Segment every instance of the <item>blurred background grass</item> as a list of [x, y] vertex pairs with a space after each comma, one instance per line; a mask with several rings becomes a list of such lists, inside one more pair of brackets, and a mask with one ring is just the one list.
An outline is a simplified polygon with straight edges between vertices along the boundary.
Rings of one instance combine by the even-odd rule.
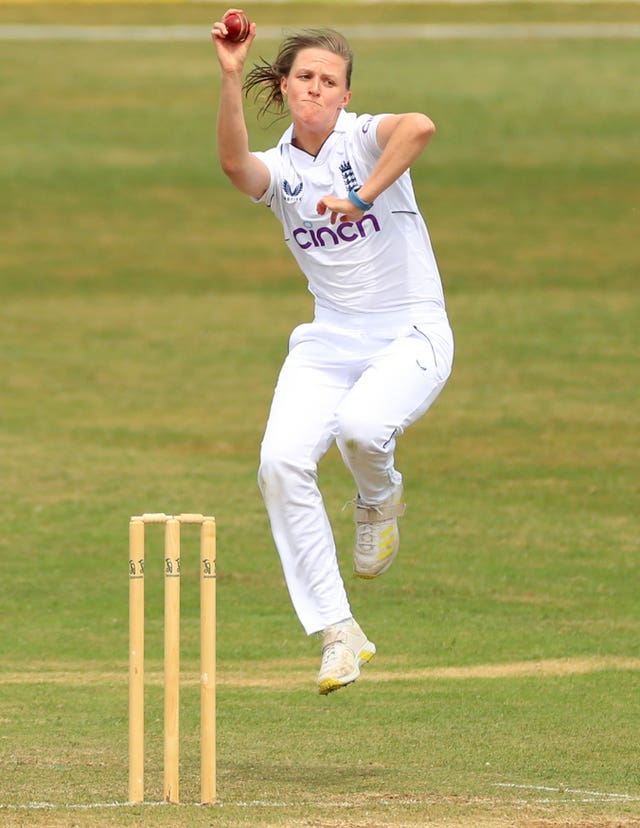
[[[0, 631], [3, 672], [22, 679], [0, 681], [2, 804], [122, 800], [126, 788], [127, 516], [153, 510], [214, 512], [219, 519], [219, 672], [280, 658], [308, 666], [308, 687], [288, 689], [285, 663], [281, 688], [220, 687], [221, 799], [303, 799], [309, 807], [259, 824], [295, 824], [321, 813], [325, 795], [363, 798], [381, 824], [425, 824], [421, 808], [374, 806], [375, 796], [479, 798], [513, 816], [516, 793], [495, 786], [505, 781], [639, 793], [637, 742], [631, 724], [638, 716], [637, 672], [494, 680], [362, 682], [327, 703], [313, 695], [318, 642], [305, 638], [291, 611], [255, 481], [258, 447], [289, 330], [311, 314], [311, 301], [270, 214], [235, 193], [223, 179], [214, 156], [218, 69], [207, 30], [216, 9], [207, 5], [115, 6], [0, 6], [0, 22], [202, 23], [201, 43], [2, 42], [0, 97], [0, 348], [3, 392], [0, 413], [0, 547], [5, 579]], [[397, 453], [408, 495], [401, 558], [380, 582], [359, 583], [350, 575], [351, 516], [341, 508], [353, 495], [351, 481], [332, 451], [320, 472], [355, 612], [379, 647], [376, 668], [398, 672], [437, 665], [496, 664], [538, 659], [638, 655], [638, 181], [639, 54], [634, 40], [355, 41], [354, 110], [421, 109], [433, 116], [439, 132], [412, 172], [440, 263], [458, 348], [454, 375], [432, 412], [404, 436]], [[636, 20], [638, 5], [493, 4], [484, 6], [393, 6], [393, 21]], [[286, 4], [250, 9], [258, 24], [385, 22], [388, 7]], [[161, 659], [161, 573], [149, 564], [148, 656]], [[196, 795], [196, 710], [185, 690], [184, 789]], [[184, 660], [193, 667], [197, 652], [197, 589], [184, 578]], [[555, 805], [542, 816], [638, 813], [633, 801]], [[160, 772], [159, 710], [149, 703], [150, 788]], [[285, 125], [257, 126], [249, 105], [252, 147], [265, 148], [276, 140]], [[135, 815], [100, 815], [91, 824], [134, 824]], [[69, 676], [68, 683], [45, 681], [54, 667]], [[254, 54], [270, 54], [276, 43], [258, 40]], [[187, 809], [189, 824], [207, 824]]]

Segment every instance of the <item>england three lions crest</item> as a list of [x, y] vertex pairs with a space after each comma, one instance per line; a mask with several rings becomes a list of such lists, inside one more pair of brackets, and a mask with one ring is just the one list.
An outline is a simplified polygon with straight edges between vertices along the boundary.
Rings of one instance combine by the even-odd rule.
[[349, 162], [347, 161], [340, 165], [340, 169], [347, 192], [358, 188], [358, 182]]

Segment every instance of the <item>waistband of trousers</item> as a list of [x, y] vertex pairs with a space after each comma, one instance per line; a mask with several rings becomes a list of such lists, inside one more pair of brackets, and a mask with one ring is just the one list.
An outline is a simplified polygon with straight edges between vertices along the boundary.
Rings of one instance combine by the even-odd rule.
[[400, 330], [419, 323], [436, 324], [440, 322], [447, 322], [446, 312], [440, 306], [416, 307], [396, 311], [357, 313], [345, 313], [317, 305], [315, 307], [314, 322], [341, 329], [377, 331]]

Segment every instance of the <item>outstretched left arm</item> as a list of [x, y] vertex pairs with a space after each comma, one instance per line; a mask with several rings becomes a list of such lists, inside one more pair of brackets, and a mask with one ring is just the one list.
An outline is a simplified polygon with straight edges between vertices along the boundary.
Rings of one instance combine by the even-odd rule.
[[[379, 122], [376, 135], [378, 143], [383, 152], [368, 178], [357, 191], [358, 196], [365, 202], [372, 202], [407, 170], [419, 156], [435, 132], [435, 125], [426, 115], [419, 113], [406, 113], [395, 115], [388, 115]], [[349, 200], [326, 196], [318, 202], [318, 212], [322, 215], [328, 210], [332, 212], [331, 219], [333, 224], [340, 215], [340, 221], [357, 220], [364, 214]]]

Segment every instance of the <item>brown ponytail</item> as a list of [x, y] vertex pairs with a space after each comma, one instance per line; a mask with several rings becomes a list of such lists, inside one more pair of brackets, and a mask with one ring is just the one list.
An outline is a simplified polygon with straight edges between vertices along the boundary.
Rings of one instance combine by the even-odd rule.
[[272, 64], [261, 57], [261, 63], [254, 65], [247, 75], [243, 85], [244, 92], [247, 97], [253, 91], [255, 100], [262, 102], [258, 115], [260, 117], [268, 113], [275, 114], [278, 118], [284, 116], [286, 107], [281, 88], [281, 79], [287, 77], [300, 50], [311, 48], [323, 49], [344, 58], [346, 65], [346, 79], [347, 89], [350, 89], [353, 64], [353, 54], [346, 38], [337, 31], [327, 28], [320, 29], [306, 29], [287, 37], [281, 44], [275, 60]]

